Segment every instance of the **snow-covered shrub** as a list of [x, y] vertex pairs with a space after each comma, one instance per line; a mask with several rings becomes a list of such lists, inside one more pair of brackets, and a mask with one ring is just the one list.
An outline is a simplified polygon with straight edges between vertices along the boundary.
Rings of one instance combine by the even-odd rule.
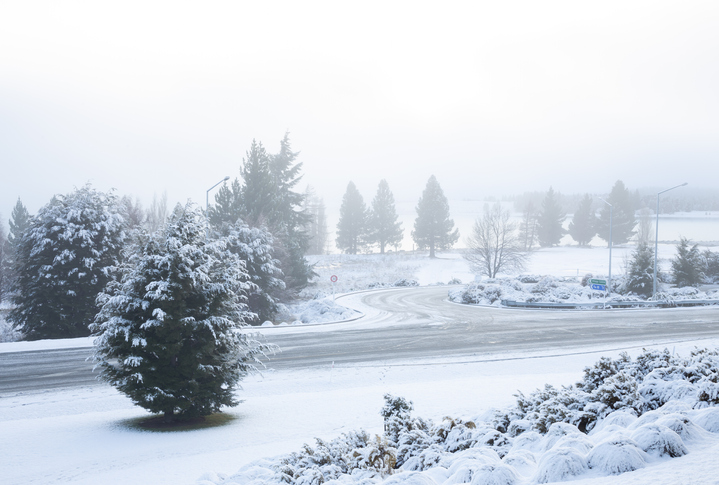
[[390, 442], [395, 445], [397, 444], [400, 432], [405, 432], [411, 430], [411, 412], [413, 409], [413, 403], [402, 397], [390, 395], [389, 393], [384, 395], [385, 403], [380, 413], [384, 419], [384, 427], [385, 435]]
[[542, 276], [536, 275], [527, 274], [523, 275], [519, 275], [516, 279], [522, 283], [529, 283], [534, 284], [539, 282], [542, 278]]
[[646, 453], [640, 449], [636, 442], [628, 438], [620, 438], [610, 439], [596, 445], [590, 452], [587, 457], [588, 464], [590, 468], [597, 469], [608, 474], [619, 474], [639, 469], [646, 465]]
[[682, 414], [676, 413], [672, 413], [661, 417], [656, 422], [657, 425], [662, 425], [668, 428], [680, 436], [683, 441], [690, 441], [699, 438], [703, 435], [703, 430], [699, 427], [688, 417]]
[[462, 283], [461, 279], [454, 277], [450, 279], [447, 284], [450, 285], [458, 285], [462, 284]]
[[623, 371], [620, 371], [604, 380], [604, 381], [592, 394], [592, 399], [602, 403], [612, 410], [629, 410], [640, 411], [642, 407], [637, 382], [631, 375]]
[[537, 483], [546, 483], [570, 480], [584, 473], [588, 470], [588, 466], [587, 461], [581, 453], [574, 449], [570, 448], [558, 448], [545, 453], [540, 460], [537, 473], [534, 479]]
[[513, 485], [518, 481], [519, 477], [512, 467], [500, 463], [498, 464], [488, 464], [484, 465], [477, 470], [472, 478], [471, 485]]
[[665, 426], [658, 424], [647, 424], [633, 431], [630, 438], [643, 450], [648, 453], [660, 456], [679, 457], [689, 453], [681, 438], [678, 434]]
[[607, 357], [601, 357], [593, 366], [584, 368], [584, 377], [577, 385], [586, 392], [591, 392], [597, 389], [608, 378], [614, 375], [624, 368], [629, 364], [630, 359], [627, 353], [621, 353], [620, 357], [617, 361]]
[[404, 278], [403, 278], [396, 280], [393, 284], [393, 286], [398, 287], [414, 287], [419, 286], [419, 284], [416, 280]]
[[383, 475], [390, 474], [395, 467], [396, 463], [396, 449], [390, 445], [386, 438], [382, 438], [377, 436], [365, 446], [353, 450], [348, 457], [348, 466], [351, 470], [358, 469], [363, 469], [375, 471]]
[[315, 299], [295, 305], [290, 305], [290, 310], [301, 323], [321, 323], [345, 320], [358, 316], [360, 313], [337, 304], [330, 296], [329, 298]]
[[707, 431], [714, 433], [719, 433], [719, 408], [715, 407], [711, 407], [713, 408], [704, 409], [695, 415], [694, 423], [702, 428]]

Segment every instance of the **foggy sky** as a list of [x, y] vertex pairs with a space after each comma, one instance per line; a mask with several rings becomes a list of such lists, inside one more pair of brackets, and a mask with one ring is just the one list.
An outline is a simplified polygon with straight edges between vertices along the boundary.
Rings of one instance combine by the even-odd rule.
[[719, 134], [719, 5], [715, 2], [364, 2], [14, 2], [0, 3], [0, 209], [5, 225], [18, 196], [33, 214], [56, 193], [67, 193], [89, 181], [99, 189], [140, 197], [145, 205], [165, 190], [172, 203], [190, 198], [204, 205], [205, 191], [226, 175], [236, 178], [242, 158], [254, 137], [274, 153], [287, 130], [304, 166], [303, 186], [310, 183], [330, 207], [338, 206], [350, 179], [369, 202], [384, 177], [398, 200], [417, 200], [429, 176], [434, 174], [451, 200], [547, 189], [551, 183], [560, 193], [607, 192], [618, 178], [630, 188], [667, 187], [686, 181], [694, 187], [717, 187]]

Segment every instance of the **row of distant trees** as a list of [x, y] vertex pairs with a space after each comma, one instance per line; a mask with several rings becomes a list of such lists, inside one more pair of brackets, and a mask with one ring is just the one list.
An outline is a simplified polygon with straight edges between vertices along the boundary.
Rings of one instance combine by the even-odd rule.
[[[365, 204], [363, 198], [353, 182], [349, 182], [340, 207], [340, 217], [337, 226], [336, 246], [345, 253], [356, 254], [372, 246], [378, 247], [382, 255], [388, 247], [399, 248], [404, 236], [404, 231], [398, 219], [393, 195], [386, 180], [381, 180], [376, 193], [369, 208]], [[417, 216], [412, 233], [412, 237], [419, 250], [429, 249], [429, 257], [434, 258], [437, 250], [447, 249], [453, 246], [459, 238], [459, 233], [450, 217], [448, 200], [435, 176], [431, 175], [416, 207]]]

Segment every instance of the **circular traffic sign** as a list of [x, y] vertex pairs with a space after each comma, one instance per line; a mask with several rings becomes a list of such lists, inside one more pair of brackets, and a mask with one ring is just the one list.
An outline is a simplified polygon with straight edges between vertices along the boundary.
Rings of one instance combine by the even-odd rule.
[[332, 275], [330, 279], [331, 279], [331, 282], [336, 283], [338, 281], [338, 277], [336, 275]]

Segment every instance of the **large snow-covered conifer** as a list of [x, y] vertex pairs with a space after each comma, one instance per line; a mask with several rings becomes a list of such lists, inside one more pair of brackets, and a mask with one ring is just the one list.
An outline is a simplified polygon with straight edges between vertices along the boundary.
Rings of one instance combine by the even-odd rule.
[[547, 247], [558, 245], [565, 232], [562, 225], [566, 215], [562, 209], [557, 195], [551, 186], [543, 199], [541, 209], [538, 216], [537, 236], [540, 246]]
[[652, 247], [645, 243], [640, 242], [632, 253], [627, 270], [625, 286], [626, 291], [647, 297], [651, 296], [653, 290], [654, 270], [654, 252]]
[[345, 192], [340, 209], [340, 217], [337, 226], [336, 244], [339, 249], [349, 254], [356, 254], [367, 244], [367, 224], [368, 212], [362, 197], [354, 183], [350, 181]]
[[189, 204], [175, 209], [164, 231], [148, 237], [137, 252], [129, 256], [122, 265], [119, 278], [112, 281], [97, 300], [102, 306], [91, 329], [97, 335], [95, 359], [101, 369], [101, 377], [129, 397], [137, 404], [154, 413], [162, 413], [168, 421], [207, 415], [238, 403], [234, 395], [236, 384], [260, 362], [258, 358], [274, 347], [259, 342], [239, 329], [255, 316], [247, 309], [246, 297], [255, 285], [250, 282], [243, 262], [229, 248], [226, 239], [206, 240], [205, 218], [199, 210]]
[[572, 220], [569, 224], [568, 231], [571, 237], [581, 246], [587, 246], [596, 234], [596, 217], [592, 207], [592, 200], [589, 194], [585, 194], [573, 216]]
[[459, 239], [459, 231], [454, 226], [454, 222], [450, 217], [448, 201], [436, 177], [432, 175], [429, 179], [416, 207], [417, 217], [415, 221], [412, 236], [419, 249], [429, 249], [429, 257], [434, 259], [436, 250], [450, 249]]
[[682, 237], [676, 246], [677, 252], [671, 263], [673, 280], [677, 287], [692, 286], [697, 286], [703, 282], [705, 276], [704, 274], [705, 262], [702, 257], [697, 244], [691, 246], [687, 238]]
[[379, 245], [380, 253], [384, 255], [386, 246], [398, 246], [402, 241], [403, 235], [403, 231], [396, 212], [394, 197], [386, 180], [380, 180], [377, 192], [373, 200], [368, 219], [369, 239], [371, 243]]
[[9, 315], [9, 320], [31, 340], [45, 338], [66, 338], [90, 335], [88, 327], [96, 314], [95, 298], [109, 280], [111, 270], [117, 263], [124, 240], [124, 223], [116, 196], [98, 191], [87, 185], [67, 195], [57, 195], [31, 220], [30, 227], [24, 231], [15, 253], [17, 273], [13, 289], [13, 301], [16, 306]]
[[[608, 201], [612, 206], [611, 216], [612, 228], [611, 232], [612, 236], [613, 244], [625, 244], [635, 233], [634, 229], [636, 224], [634, 201], [630, 192], [621, 180], [618, 180], [613, 187], [611, 192], [608, 197]], [[608, 242], [610, 231], [610, 208], [606, 204], [600, 212], [600, 216], [598, 220], [597, 229], [599, 237]]]

